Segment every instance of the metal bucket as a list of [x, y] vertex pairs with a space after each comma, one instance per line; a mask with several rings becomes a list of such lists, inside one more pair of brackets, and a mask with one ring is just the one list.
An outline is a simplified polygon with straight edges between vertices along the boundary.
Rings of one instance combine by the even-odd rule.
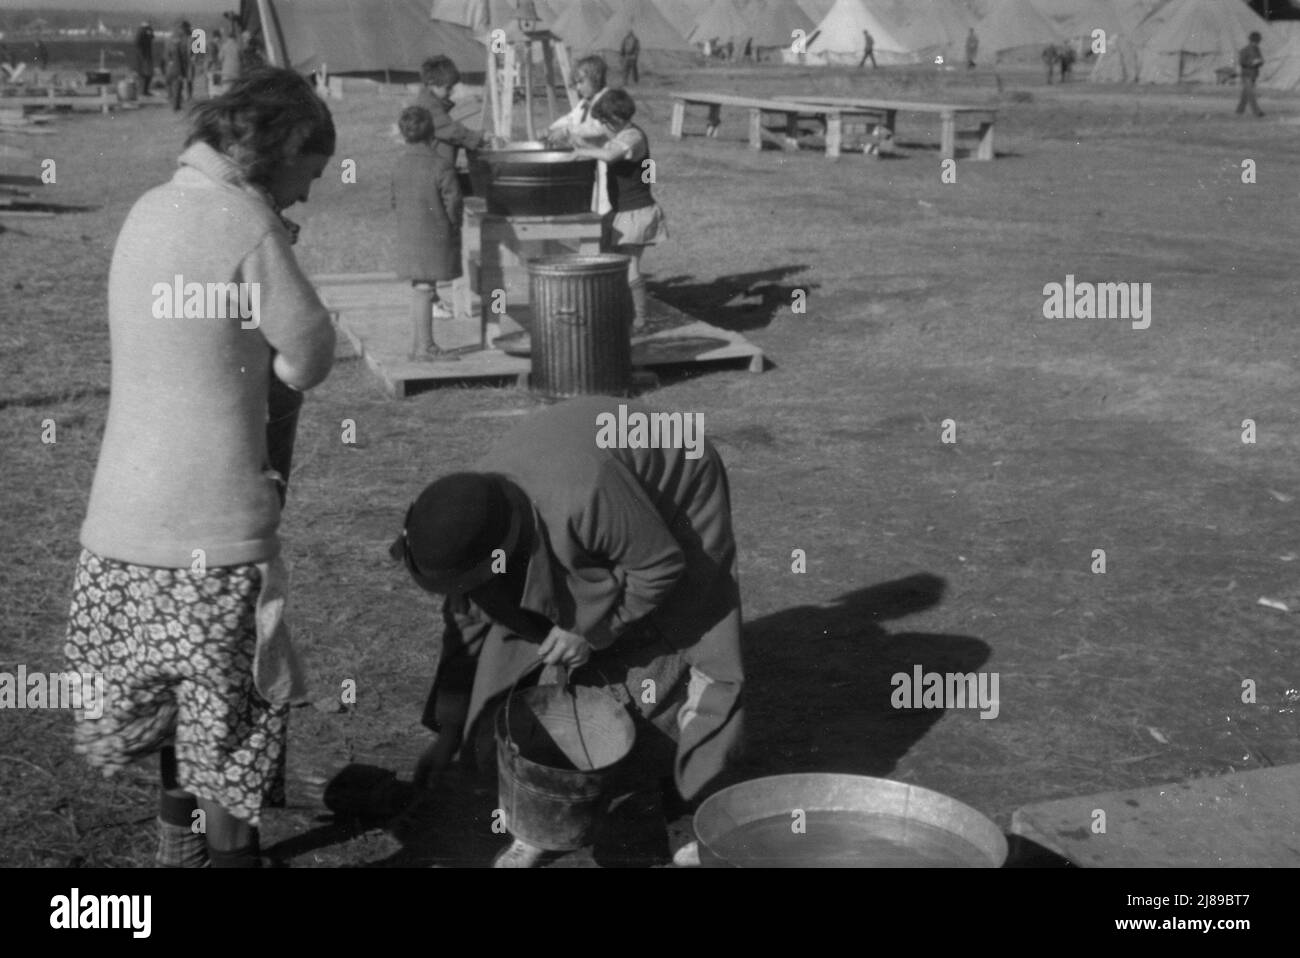
[[124, 103], [137, 101], [138, 96], [138, 89], [135, 79], [125, 79], [118, 82], [116, 90], [119, 101]]
[[608, 800], [607, 783], [632, 748], [636, 731], [628, 712], [611, 696], [595, 688], [546, 685], [511, 694], [496, 716], [499, 803], [505, 814], [505, 825], [515, 837], [547, 851], [572, 851], [590, 843], [593, 830]]
[[892, 780], [841, 774], [808, 773], [767, 777], [745, 782], [717, 792], [701, 804], [693, 820], [703, 866], [716, 867], [1001, 867], [1007, 856], [1007, 842], [1000, 828], [978, 811], [941, 793]]
[[531, 342], [532, 390], [552, 398], [592, 394], [626, 396], [631, 385], [630, 328], [632, 305], [627, 276], [629, 257], [617, 254], [546, 256], [528, 261], [529, 299], [532, 315]]
[[526, 149], [481, 151], [473, 158], [470, 172], [476, 194], [486, 196], [488, 213], [495, 215], [516, 216], [569, 215], [590, 212], [596, 172], [596, 159], [576, 158], [571, 151]]

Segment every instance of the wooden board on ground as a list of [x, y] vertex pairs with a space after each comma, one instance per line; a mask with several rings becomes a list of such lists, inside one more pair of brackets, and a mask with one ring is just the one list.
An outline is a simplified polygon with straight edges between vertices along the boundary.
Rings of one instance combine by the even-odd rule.
[[[510, 354], [501, 349], [477, 350], [482, 328], [477, 314], [434, 323], [434, 335], [442, 348], [464, 350], [457, 361], [415, 362], [408, 359], [411, 335], [409, 318], [410, 286], [388, 273], [318, 275], [312, 278], [324, 303], [335, 315], [338, 327], [377, 376], [390, 396], [403, 398], [418, 384], [442, 384], [490, 380], [512, 380], [522, 385], [531, 371], [531, 359]], [[653, 368], [691, 363], [745, 363], [751, 371], [761, 372], [765, 366], [763, 352], [739, 334], [697, 320], [664, 303], [650, 299], [649, 329], [632, 340], [633, 366]], [[526, 309], [515, 308], [516, 315], [501, 316], [501, 335], [515, 335], [531, 321]]]
[[[1300, 867], [1300, 765], [1288, 765], [1144, 788], [1051, 801], [1022, 807], [1013, 813], [1011, 832], [1039, 843], [1082, 867]], [[1100, 811], [1104, 814], [1105, 832], [1093, 832]]]

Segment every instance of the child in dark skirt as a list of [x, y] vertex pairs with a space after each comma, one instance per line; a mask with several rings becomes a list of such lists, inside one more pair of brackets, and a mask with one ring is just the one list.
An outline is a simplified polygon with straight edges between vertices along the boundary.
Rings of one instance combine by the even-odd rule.
[[453, 317], [453, 312], [438, 302], [437, 283], [457, 279], [461, 274], [461, 223], [463, 198], [454, 167], [434, 147], [434, 123], [429, 111], [416, 105], [402, 110], [398, 126], [406, 144], [392, 176], [392, 205], [398, 217], [398, 277], [412, 283], [411, 318], [413, 334], [410, 358], [415, 361], [453, 360], [459, 357], [440, 348], [433, 339], [432, 319]]
[[605, 126], [609, 139], [603, 147], [577, 147], [575, 153], [604, 161], [607, 165], [606, 185], [612, 209], [605, 221], [606, 248], [629, 257], [629, 285], [634, 309], [633, 332], [641, 332], [647, 325], [647, 301], [645, 281], [640, 269], [641, 258], [647, 246], [658, 244], [668, 238], [666, 217], [652, 195], [650, 184], [653, 180], [648, 139], [643, 129], [631, 122], [636, 109], [632, 97], [623, 90], [610, 90], [592, 107], [591, 116]]

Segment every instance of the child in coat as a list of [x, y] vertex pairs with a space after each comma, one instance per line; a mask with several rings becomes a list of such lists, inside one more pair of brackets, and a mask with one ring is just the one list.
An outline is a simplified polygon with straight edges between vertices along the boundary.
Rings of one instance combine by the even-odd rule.
[[461, 274], [461, 224], [463, 197], [453, 165], [434, 148], [434, 122], [428, 110], [414, 105], [403, 110], [398, 124], [406, 146], [399, 158], [392, 179], [392, 207], [397, 211], [399, 252], [398, 276], [412, 283], [411, 319], [413, 332], [411, 360], [428, 362], [458, 358], [437, 346], [432, 333], [432, 318], [452, 318], [452, 311], [438, 303], [437, 283], [457, 279]]
[[591, 115], [605, 126], [610, 138], [604, 146], [596, 148], [579, 147], [576, 154], [597, 158], [607, 164], [606, 184], [612, 211], [606, 216], [607, 248], [629, 257], [629, 283], [634, 309], [633, 331], [645, 329], [647, 316], [645, 282], [640, 270], [640, 259], [646, 247], [668, 238], [666, 218], [652, 196], [650, 185], [653, 179], [648, 142], [645, 132], [630, 121], [636, 110], [632, 97], [623, 90], [609, 90], [592, 106]]

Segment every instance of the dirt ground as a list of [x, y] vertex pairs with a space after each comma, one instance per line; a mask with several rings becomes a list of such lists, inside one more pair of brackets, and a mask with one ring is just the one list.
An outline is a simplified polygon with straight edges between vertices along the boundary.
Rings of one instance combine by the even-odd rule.
[[[727, 370], [674, 379], [646, 398], [664, 408], [701, 413], [731, 472], [745, 614], [750, 748], [737, 776], [821, 770], [884, 776], [949, 793], [1006, 826], [1024, 803], [1300, 761], [1293, 615], [1257, 604], [1263, 596], [1299, 607], [1294, 233], [1300, 100], [1264, 93], [1265, 121], [1233, 116], [1235, 88], [1044, 87], [1035, 70], [992, 74], [714, 69], [650, 77], [634, 92], [658, 167], [656, 189], [673, 237], [646, 257], [653, 295], [759, 343], [774, 365], [762, 375]], [[494, 782], [457, 773], [439, 792], [399, 815], [412, 763], [429, 736], [417, 724], [439, 640], [434, 606], [385, 555], [408, 502], [433, 477], [466, 467], [534, 401], [513, 389], [452, 387], [392, 402], [360, 361], [342, 359], [305, 407], [284, 534], [294, 574], [293, 625], [320, 700], [355, 680], [356, 705], [293, 713], [289, 807], [267, 813], [263, 844], [292, 866], [485, 865], [505, 840], [491, 831]], [[106, 275], [116, 231], [139, 193], [169, 177], [183, 137], [182, 122], [166, 108], [58, 119], [55, 135], [22, 143], [58, 165], [41, 198], [81, 209], [46, 220], [3, 220], [0, 236], [0, 534], [0, 671], [57, 669], [77, 542], [107, 407]], [[67, 712], [0, 713], [0, 865], [146, 865], [151, 862], [155, 769], [104, 782], [72, 753]], [[694, 115], [681, 142], [666, 136], [673, 89], [877, 94], [998, 104], [996, 162], [957, 162], [956, 182], [943, 183], [934, 117], [899, 116], [899, 158], [746, 150], [744, 118], [732, 113], [715, 141]], [[337, 158], [357, 161], [356, 184], [329, 173], [292, 217], [303, 225], [298, 257], [310, 272], [389, 270], [395, 234], [388, 198], [397, 97], [357, 93], [332, 104], [341, 133]], [[997, 672], [1000, 712], [894, 710], [890, 676], [924, 670]], [[1085, 280], [1152, 284], [1150, 328], [1114, 319], [1044, 319], [1044, 284]], [[597, 848], [560, 864], [655, 864], [664, 861], [664, 837], [639, 810], [624, 808]], [[355, 420], [358, 442], [341, 443], [341, 420]], [[41, 443], [43, 419], [56, 420], [57, 444]], [[793, 549], [807, 551], [807, 573], [791, 572]], [[806, 291], [807, 313], [793, 313], [794, 290]], [[1257, 702], [1243, 704], [1244, 679], [1257, 684]], [[956, 443], [940, 441], [946, 419], [955, 423]], [[1243, 183], [1243, 161], [1253, 160], [1257, 182]], [[1255, 421], [1256, 442], [1242, 442], [1245, 419]]]

